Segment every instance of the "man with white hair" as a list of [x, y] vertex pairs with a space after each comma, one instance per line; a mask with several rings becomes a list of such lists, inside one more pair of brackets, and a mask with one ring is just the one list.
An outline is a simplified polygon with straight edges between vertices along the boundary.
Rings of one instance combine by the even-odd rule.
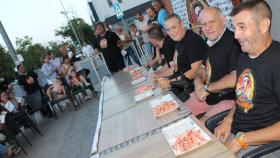
[[199, 70], [196, 75], [194, 82], [195, 88], [195, 92], [191, 94], [191, 98], [185, 103], [195, 116], [202, 116], [204, 113], [204, 117], [200, 119], [202, 122], [214, 115], [221, 112], [231, 108], [234, 104], [234, 99], [235, 95], [234, 90], [236, 79], [236, 65], [238, 57], [241, 51], [238, 42], [234, 38], [234, 34], [226, 28], [226, 21], [220, 9], [216, 7], [208, 7], [201, 12], [200, 19], [200, 23], [202, 27], [202, 31], [207, 39], [208, 49], [206, 56], [203, 62], [203, 66]]

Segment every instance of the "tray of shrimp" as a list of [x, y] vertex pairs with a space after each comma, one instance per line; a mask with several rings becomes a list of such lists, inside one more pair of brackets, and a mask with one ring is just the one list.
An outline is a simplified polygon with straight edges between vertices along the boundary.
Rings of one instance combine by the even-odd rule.
[[176, 156], [177, 156], [181, 155], [198, 148], [202, 146], [211, 140], [210, 136], [207, 135], [206, 132], [201, 129], [192, 119], [188, 117], [188, 118], [182, 120], [162, 129], [162, 132], [172, 150], [175, 155]]
[[172, 112], [176, 110], [177, 110], [178, 106], [177, 102], [175, 101], [171, 95], [172, 94], [167, 94], [165, 95], [160, 98], [158, 98], [150, 102], [151, 108], [154, 116], [156, 117], [160, 117], [164, 115]]
[[142, 86], [136, 89], [135, 93], [136, 95], [134, 96], [135, 102], [138, 102], [147, 98], [151, 97], [154, 93], [153, 94], [154, 85], [150, 84], [149, 84]]
[[130, 71], [129, 72], [130, 75], [136, 75], [143, 72], [141, 68], [137, 68], [133, 69]]

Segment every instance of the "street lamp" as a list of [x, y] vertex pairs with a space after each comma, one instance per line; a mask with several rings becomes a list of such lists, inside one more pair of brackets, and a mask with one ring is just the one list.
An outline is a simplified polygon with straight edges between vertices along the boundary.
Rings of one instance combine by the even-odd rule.
[[61, 6], [62, 4], [63, 11], [62, 13], [61, 11], [62, 15], [63, 13], [71, 27], [72, 30], [79, 44], [80, 48], [82, 48], [82, 46], [79, 39], [77, 34], [72, 23], [70, 18], [68, 17], [68, 13], [67, 13], [63, 4], [62, 0], [60, 0]]

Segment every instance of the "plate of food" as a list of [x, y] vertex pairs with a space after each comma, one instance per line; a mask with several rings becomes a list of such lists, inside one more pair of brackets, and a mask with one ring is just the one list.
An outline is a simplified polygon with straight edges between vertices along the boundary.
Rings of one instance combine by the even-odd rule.
[[130, 71], [129, 70], [129, 74], [134, 75], [138, 75], [136, 74], [142, 73], [142, 72], [141, 68], [137, 68], [135, 69], [134, 69]]
[[170, 94], [167, 94], [150, 102], [152, 111], [155, 117], [160, 117], [166, 114], [174, 111], [178, 108], [178, 104], [177, 103]]
[[129, 72], [135, 69], [135, 66], [133, 65], [129, 66], [128, 66], [122, 70], [125, 72]]
[[148, 91], [153, 90], [154, 89], [154, 85], [152, 84], [149, 84], [142, 86], [138, 88], [137, 88], [135, 92], [137, 93], [135, 94], [140, 94], [145, 92]]
[[211, 140], [210, 136], [207, 135], [206, 132], [201, 129], [192, 119], [188, 117], [188, 118], [182, 120], [162, 129], [162, 132], [165, 137], [175, 156], [178, 156], [186, 153], [200, 147], [205, 144]]
[[133, 77], [131, 84], [134, 85], [136, 85], [145, 81], [146, 81], [146, 77], [142, 74], [140, 74], [135, 77]]
[[146, 91], [135, 96], [134, 97], [135, 102], [138, 102], [145, 99], [150, 97], [153, 96], [154, 92], [153, 94], [153, 90], [150, 90]]

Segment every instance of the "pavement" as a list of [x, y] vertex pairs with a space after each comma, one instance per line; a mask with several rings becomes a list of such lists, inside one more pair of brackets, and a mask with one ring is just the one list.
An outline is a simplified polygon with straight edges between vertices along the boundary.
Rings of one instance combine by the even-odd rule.
[[16, 158], [89, 158], [93, 139], [95, 131], [98, 113], [98, 99], [92, 99], [85, 102], [77, 112], [72, 106], [66, 108], [63, 113], [58, 112], [58, 119], [50, 118], [45, 118], [41, 117], [39, 113], [35, 116], [38, 123], [43, 136], [35, 135], [28, 128], [25, 132], [28, 138], [32, 142], [32, 147], [29, 146], [22, 137], [19, 136], [19, 141], [28, 154], [29, 155], [25, 155], [22, 151]]

